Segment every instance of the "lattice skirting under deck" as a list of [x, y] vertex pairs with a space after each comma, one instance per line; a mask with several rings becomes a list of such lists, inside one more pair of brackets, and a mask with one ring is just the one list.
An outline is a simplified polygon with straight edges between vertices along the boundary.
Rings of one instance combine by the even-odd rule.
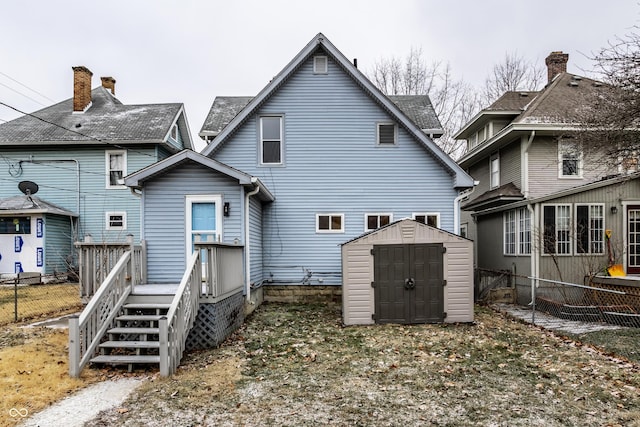
[[214, 348], [217, 347], [232, 333], [240, 327], [244, 320], [244, 295], [240, 292], [216, 303], [204, 303], [200, 304], [197, 317], [194, 326], [190, 332], [186, 344], [186, 350]]

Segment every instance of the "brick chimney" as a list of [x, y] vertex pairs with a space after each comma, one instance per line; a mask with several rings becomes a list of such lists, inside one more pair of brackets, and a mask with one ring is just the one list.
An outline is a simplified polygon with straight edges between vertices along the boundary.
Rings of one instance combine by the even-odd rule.
[[75, 112], [84, 112], [91, 102], [91, 84], [92, 72], [84, 66], [76, 66], [72, 68], [74, 72], [74, 81], [73, 110]]
[[567, 66], [569, 55], [560, 51], [553, 51], [548, 56], [545, 61], [548, 71], [548, 84], [559, 74], [563, 73], [567, 71]]
[[102, 85], [102, 87], [111, 91], [112, 95], [116, 96], [115, 95], [115, 86], [116, 80], [112, 77], [101, 77]]

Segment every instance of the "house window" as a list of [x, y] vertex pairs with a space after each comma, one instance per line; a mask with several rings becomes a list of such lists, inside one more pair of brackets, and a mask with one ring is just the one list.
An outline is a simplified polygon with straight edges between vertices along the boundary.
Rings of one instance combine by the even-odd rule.
[[0, 217], [0, 234], [31, 234], [31, 217]]
[[434, 227], [439, 228], [440, 226], [440, 213], [413, 213], [413, 219], [424, 224]]
[[178, 141], [178, 128], [177, 124], [174, 124], [171, 129], [170, 137], [175, 141]]
[[604, 254], [604, 205], [600, 204], [576, 204], [576, 254]]
[[389, 224], [392, 220], [392, 214], [388, 213], [366, 213], [365, 216], [365, 232], [374, 230], [381, 227]]
[[396, 145], [396, 130], [397, 128], [395, 124], [383, 123], [379, 123], [377, 126], [377, 139], [378, 145]]
[[460, 226], [459, 235], [464, 238], [467, 238], [468, 234], [468, 225], [466, 224], [461, 224]]
[[126, 212], [106, 212], [105, 216], [106, 220], [106, 230], [126, 230], [127, 226], [126, 217]]
[[265, 116], [260, 118], [260, 148], [261, 164], [268, 165], [275, 165], [282, 164], [282, 149], [283, 145], [282, 136], [282, 116]]
[[328, 61], [327, 56], [315, 56], [314, 58], [313, 69], [314, 74], [327, 74], [328, 72]]
[[316, 233], [344, 233], [344, 214], [316, 214]]
[[552, 254], [567, 255], [571, 254], [571, 240], [570, 236], [571, 212], [571, 205], [545, 205], [543, 208], [543, 223], [544, 227], [543, 234], [543, 249], [545, 254]]
[[527, 255], [531, 253], [531, 236], [530, 213], [526, 207], [508, 211], [503, 214], [503, 246], [505, 255]]
[[499, 154], [497, 153], [490, 156], [490, 184], [492, 189], [500, 186], [500, 163]]
[[559, 178], [582, 178], [582, 152], [578, 143], [574, 141], [564, 140], [559, 140], [558, 145]]
[[126, 151], [106, 151], [106, 175], [107, 173], [106, 184], [107, 188], [124, 188], [124, 176], [126, 176]]

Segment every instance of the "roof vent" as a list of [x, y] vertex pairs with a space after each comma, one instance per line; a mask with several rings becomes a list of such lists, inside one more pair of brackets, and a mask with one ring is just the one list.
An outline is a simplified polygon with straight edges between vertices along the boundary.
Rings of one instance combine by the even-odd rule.
[[597, 81], [593, 83], [593, 86], [598, 87], [600, 87], [604, 85], [602, 84], [604, 83], [600, 82]]
[[572, 79], [578, 81], [582, 80], [582, 77], [580, 76], [574, 75], [573, 74]]
[[528, 97], [529, 95], [529, 94], [525, 92], [521, 92], [519, 95], [521, 96], [519, 97]]
[[579, 85], [577, 81], [572, 81], [568, 83], [570, 84], [569, 85], [573, 87], [577, 87]]

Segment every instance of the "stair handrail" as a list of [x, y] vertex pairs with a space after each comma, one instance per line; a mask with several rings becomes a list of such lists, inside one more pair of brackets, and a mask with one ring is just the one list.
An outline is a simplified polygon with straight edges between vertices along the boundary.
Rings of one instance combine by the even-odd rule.
[[173, 374], [177, 368], [184, 352], [189, 331], [194, 325], [198, 310], [202, 279], [202, 269], [200, 261], [200, 250], [196, 249], [189, 260], [186, 270], [166, 315], [159, 320], [160, 362], [160, 374], [165, 377]]
[[79, 377], [82, 370], [93, 355], [104, 334], [114, 321], [125, 301], [132, 291], [133, 284], [131, 266], [132, 250], [123, 253], [93, 297], [79, 316], [72, 316], [69, 320], [69, 373], [71, 377]]

